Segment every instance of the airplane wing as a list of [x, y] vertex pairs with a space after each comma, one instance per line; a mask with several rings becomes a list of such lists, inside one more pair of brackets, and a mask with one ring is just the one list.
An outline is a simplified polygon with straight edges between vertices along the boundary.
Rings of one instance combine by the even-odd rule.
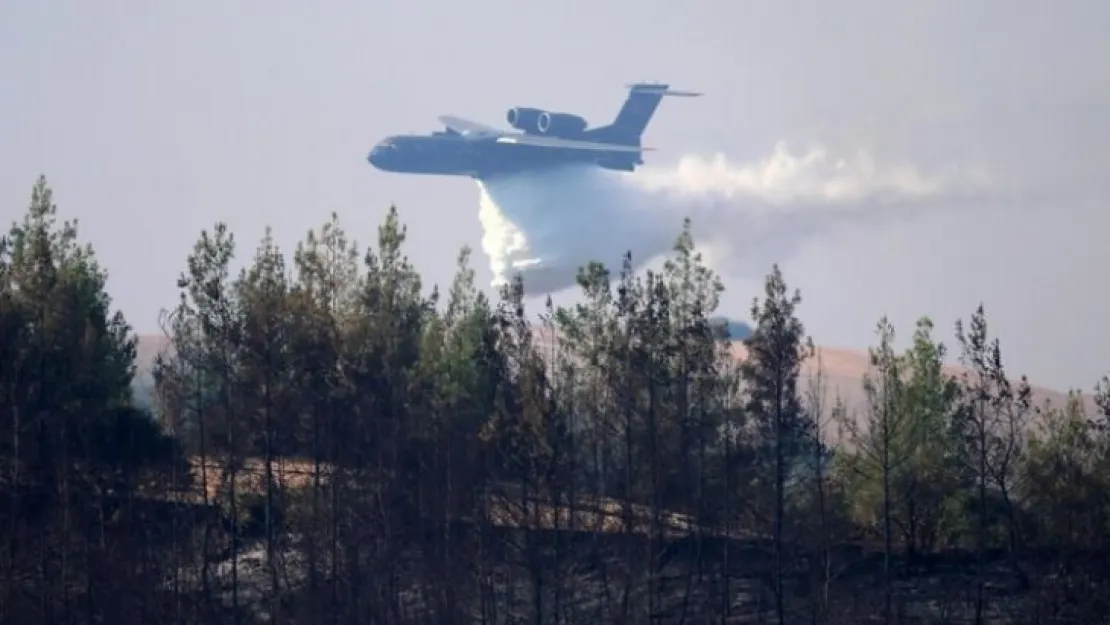
[[652, 151], [654, 148], [622, 145], [598, 142], [583, 141], [521, 134], [502, 134], [495, 140], [500, 143], [556, 148], [598, 151], [610, 151], [638, 153], [644, 151]]
[[506, 132], [480, 123], [453, 116], [445, 115], [438, 118], [441, 123], [446, 127], [462, 135], [477, 136], [502, 135]]
[[503, 131], [481, 123], [454, 116], [445, 115], [438, 118], [447, 128], [462, 135], [474, 138], [483, 137], [496, 137], [496, 141], [500, 143], [556, 148], [599, 151], [611, 151], [636, 153], [653, 150], [653, 148], [556, 138]]

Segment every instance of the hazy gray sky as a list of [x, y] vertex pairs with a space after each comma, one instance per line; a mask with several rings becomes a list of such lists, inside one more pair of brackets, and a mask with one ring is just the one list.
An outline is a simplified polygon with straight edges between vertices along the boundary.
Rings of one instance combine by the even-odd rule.
[[[430, 281], [448, 282], [459, 246], [470, 244], [483, 283], [490, 277], [481, 251], [476, 188], [472, 180], [390, 175], [372, 169], [363, 158], [373, 143], [389, 133], [433, 130], [437, 114], [453, 113], [500, 125], [510, 105], [555, 106], [603, 123], [613, 116], [627, 82], [649, 78], [708, 93], [698, 101], [666, 102], [647, 131], [652, 165], [672, 166], [684, 155], [724, 154], [739, 164], [767, 158], [777, 142], [823, 146], [831, 154], [867, 152], [877, 165], [907, 163], [926, 169], [975, 162], [993, 175], [992, 197], [981, 202], [937, 198], [951, 210], [880, 224], [862, 223], [814, 234], [782, 260], [788, 281], [803, 291], [802, 320], [820, 343], [862, 347], [870, 343], [875, 320], [886, 312], [907, 336], [917, 315], [932, 314], [947, 339], [953, 323], [983, 300], [1013, 369], [1047, 385], [1088, 387], [1110, 367], [1110, 217], [1105, 199], [1110, 188], [1110, 3], [1087, 1], [782, 2], [622, 0], [560, 2], [384, 0], [367, 1], [161, 2], [55, 0], [4, 3], [0, 20], [0, 218], [7, 222], [23, 212], [35, 175], [46, 173], [64, 217], [77, 217], [111, 274], [110, 291], [139, 331], [155, 330], [157, 311], [175, 302], [174, 282], [200, 229], [227, 220], [248, 257], [267, 223], [287, 247], [335, 210], [359, 242], [369, 242], [391, 202], [410, 226], [409, 253]], [[728, 275], [727, 313], [744, 317], [759, 282]]]

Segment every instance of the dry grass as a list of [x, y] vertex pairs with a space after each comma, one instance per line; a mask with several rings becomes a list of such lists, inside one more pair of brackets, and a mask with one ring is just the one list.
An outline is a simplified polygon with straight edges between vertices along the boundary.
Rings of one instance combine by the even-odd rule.
[[[581, 531], [595, 533], [650, 533], [655, 520], [651, 507], [638, 504], [627, 506], [621, 500], [590, 495], [578, 497], [572, 505], [568, 500], [557, 506], [542, 497], [521, 497], [517, 488], [509, 485], [498, 485], [487, 494], [486, 519], [496, 527]], [[222, 462], [212, 460], [202, 464], [198, 458], [191, 458], [190, 462], [195, 488], [182, 498], [196, 504], [203, 502], [202, 485], [210, 501], [215, 501], [223, 488], [226, 493], [227, 479]], [[316, 469], [312, 461], [294, 459], [275, 459], [272, 469], [276, 487], [285, 490], [299, 490], [312, 488]], [[236, 474], [236, 492], [242, 495], [262, 495], [266, 489], [266, 473], [264, 459], [250, 457]], [[659, 531], [669, 539], [699, 533], [699, 527], [691, 515], [664, 510], [658, 515]], [[326, 483], [334, 471], [330, 465], [322, 464], [320, 468], [321, 483]], [[705, 534], [720, 536], [726, 533], [719, 529], [704, 528]], [[726, 532], [734, 536], [746, 534], [736, 529]], [[626, 529], [629, 518], [632, 526]]]
[[[284, 490], [297, 490], [312, 487], [315, 474], [315, 466], [312, 461], [292, 458], [275, 458], [271, 467], [274, 477], [275, 486]], [[213, 460], [203, 463], [196, 456], [189, 460], [196, 491], [190, 495], [196, 501], [202, 501], [202, 486], [209, 500], [214, 499], [227, 482], [224, 465], [221, 461]], [[247, 458], [236, 474], [236, 492], [247, 494], [263, 494], [266, 490], [266, 464], [263, 458]], [[330, 465], [322, 464], [320, 468], [322, 482], [326, 482], [330, 477], [332, 470]]]

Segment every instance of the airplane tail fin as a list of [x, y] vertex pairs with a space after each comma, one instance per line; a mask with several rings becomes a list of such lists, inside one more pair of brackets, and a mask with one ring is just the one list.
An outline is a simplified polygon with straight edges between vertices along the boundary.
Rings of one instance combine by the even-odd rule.
[[696, 97], [703, 94], [697, 92], [674, 90], [665, 84], [637, 83], [628, 86], [630, 92], [613, 122], [602, 129], [598, 129], [608, 140], [628, 145], [639, 145], [640, 139], [656, 110], [663, 96]]

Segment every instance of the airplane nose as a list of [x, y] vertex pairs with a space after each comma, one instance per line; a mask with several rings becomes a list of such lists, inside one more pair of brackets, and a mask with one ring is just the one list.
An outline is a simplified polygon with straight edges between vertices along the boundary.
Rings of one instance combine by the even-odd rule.
[[372, 148], [367, 157], [369, 163], [379, 169], [388, 169], [389, 151], [389, 144], [379, 143]]

